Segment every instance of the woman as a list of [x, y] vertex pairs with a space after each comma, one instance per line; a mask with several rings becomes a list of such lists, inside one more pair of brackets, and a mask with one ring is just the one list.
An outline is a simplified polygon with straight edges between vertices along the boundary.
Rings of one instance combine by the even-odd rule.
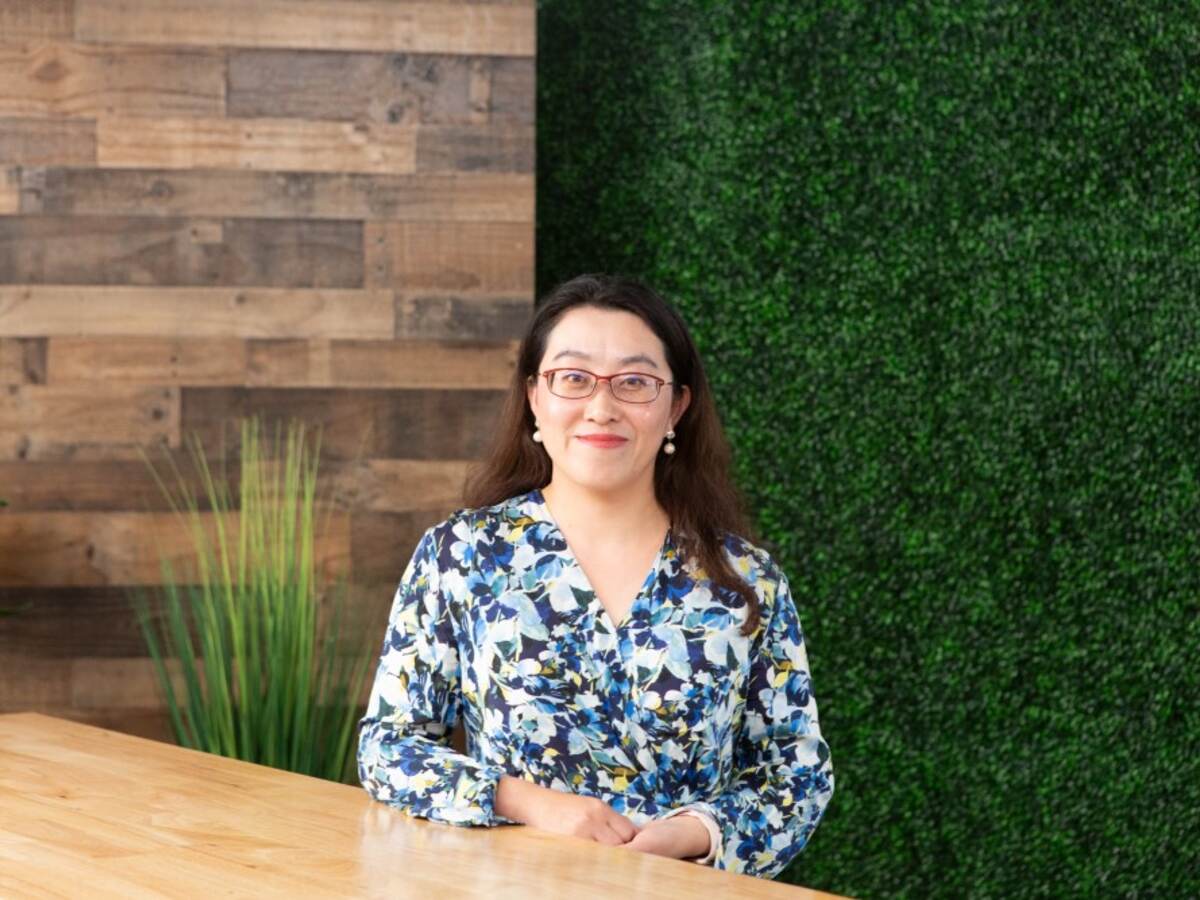
[[[524, 339], [493, 450], [467, 484], [467, 506], [425, 532], [399, 584], [358, 748], [359, 778], [374, 798], [431, 820], [462, 825], [528, 824], [541, 829], [763, 877], [775, 877], [807, 843], [835, 789], [828, 746], [821, 737], [800, 624], [785, 576], [766, 552], [751, 543], [728, 472], [729, 453], [697, 352], [678, 313], [648, 287], [627, 279], [583, 275], [556, 288], [536, 310]], [[462, 719], [469, 756], [450, 748], [450, 731]]]

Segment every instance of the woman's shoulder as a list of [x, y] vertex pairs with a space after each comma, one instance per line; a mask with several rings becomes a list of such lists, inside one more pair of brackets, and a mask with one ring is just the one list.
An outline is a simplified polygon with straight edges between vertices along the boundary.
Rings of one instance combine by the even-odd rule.
[[723, 536], [723, 544], [726, 555], [735, 572], [739, 574], [758, 595], [761, 601], [769, 608], [775, 596], [787, 582], [784, 571], [767, 548], [754, 542], [746, 536], [726, 531]]
[[783, 573], [767, 548], [752, 541], [746, 536], [731, 532], [723, 532], [723, 545], [726, 553], [737, 569], [747, 574], [753, 569], [767, 575], [778, 576]]

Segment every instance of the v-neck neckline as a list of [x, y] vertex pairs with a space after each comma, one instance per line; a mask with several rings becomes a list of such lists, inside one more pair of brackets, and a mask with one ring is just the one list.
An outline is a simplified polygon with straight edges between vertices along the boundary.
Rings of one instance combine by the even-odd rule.
[[619, 623], [614, 623], [611, 616], [600, 599], [589, 578], [569, 544], [564, 533], [551, 512], [540, 488], [534, 488], [528, 496], [542, 510], [544, 521], [556, 531], [563, 544], [563, 552], [577, 571], [590, 598], [588, 607], [595, 606], [595, 613], [598, 617], [602, 616], [612, 634], [615, 634], [631, 622], [640, 602], [654, 583], [660, 571], [672, 538], [672, 530], [669, 524], [662, 542], [649, 570], [631, 604]]

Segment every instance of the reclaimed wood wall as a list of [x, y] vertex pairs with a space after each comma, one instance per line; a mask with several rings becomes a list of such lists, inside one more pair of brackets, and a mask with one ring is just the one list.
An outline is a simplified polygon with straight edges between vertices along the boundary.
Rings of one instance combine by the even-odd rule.
[[336, 498], [337, 514], [318, 551], [326, 571], [349, 565], [359, 602], [381, 630], [392, 593], [422, 529], [459, 506], [465, 468], [481, 453], [514, 363], [517, 338], [533, 309], [535, 2], [337, 0], [6, 0], [0, 4], [0, 496], [10, 504], [0, 511], [0, 711], [37, 710], [153, 736], [167, 735], [160, 702], [128, 599], [129, 586], [158, 583], [158, 546], [185, 557], [188, 541], [139, 452], [189, 468], [185, 437], [196, 434], [210, 458], [237, 459], [236, 417], [258, 413], [271, 423], [295, 417], [322, 428], [324, 484]]

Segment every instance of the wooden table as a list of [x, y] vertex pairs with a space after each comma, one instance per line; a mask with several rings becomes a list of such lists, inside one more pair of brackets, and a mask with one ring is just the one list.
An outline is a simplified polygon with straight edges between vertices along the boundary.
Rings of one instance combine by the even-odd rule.
[[584, 897], [623, 898], [831, 898], [827, 894], [517, 826], [466, 828], [417, 819], [372, 800], [364, 790], [37, 714], [0, 714], [0, 897], [248, 896], [335, 897], [472, 896], [535, 898]]

